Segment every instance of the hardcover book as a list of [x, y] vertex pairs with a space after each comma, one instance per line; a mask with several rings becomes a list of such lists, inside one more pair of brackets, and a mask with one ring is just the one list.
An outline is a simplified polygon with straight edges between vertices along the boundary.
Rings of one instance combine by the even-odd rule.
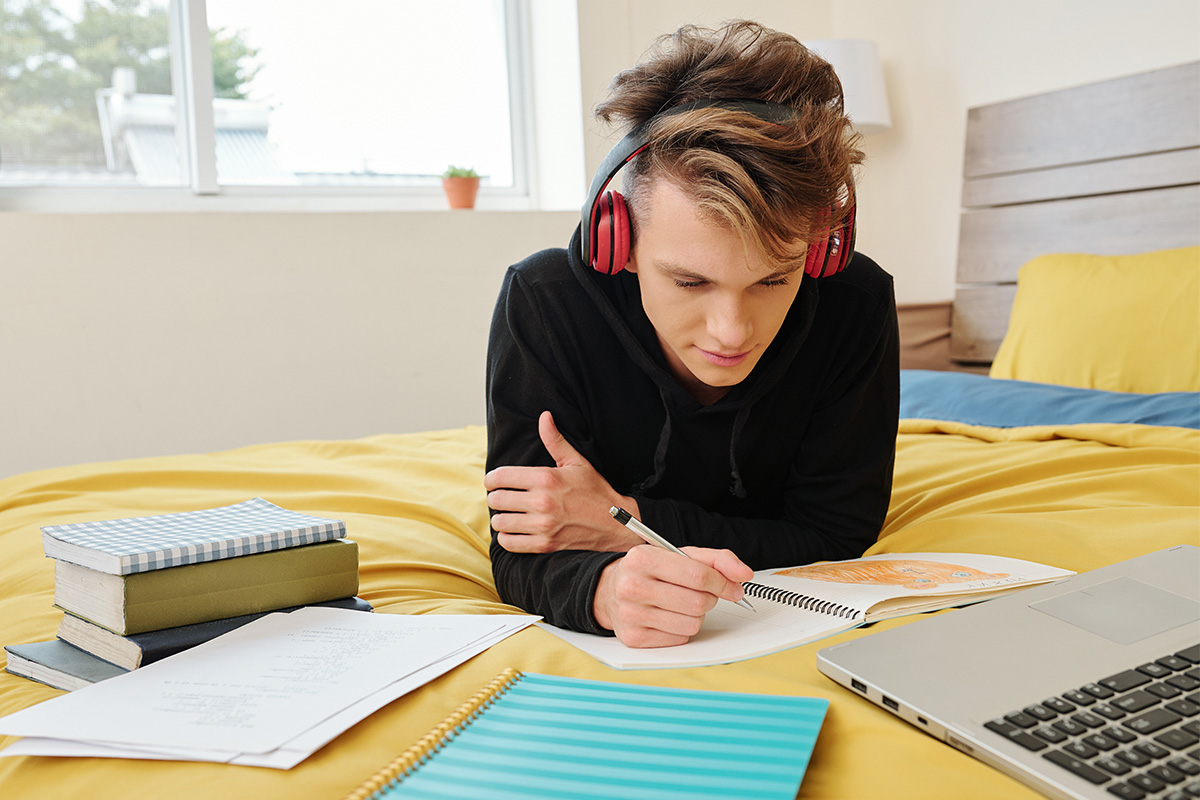
[[[106, 661], [128, 670], [139, 668], [200, 644], [244, 625], [272, 612], [268, 611], [223, 618], [194, 624], [162, 629], [124, 636], [69, 613], [64, 614], [57, 633], [59, 639]], [[309, 605], [359, 610], [369, 612], [373, 610], [368, 602], [357, 597], [348, 597]], [[300, 605], [275, 610], [286, 613], [296, 610]]]
[[[256, 614], [165, 631], [143, 634], [156, 649], [147, 650], [153, 656], [136, 664], [120, 663], [106, 657], [113, 651], [111, 647], [103, 646], [94, 651], [87, 646], [97, 640], [92, 636], [84, 635], [79, 643], [58, 639], [34, 643], [4, 646], [7, 654], [6, 672], [64, 690], [72, 691], [132, 670], [223, 634], [262, 616]], [[356, 596], [314, 605], [372, 612], [371, 605]], [[111, 637], [129, 642], [135, 637], [122, 637], [67, 614], [64, 619], [76, 619], [82, 626], [90, 626], [95, 637]], [[171, 638], [160, 648], [156, 633], [168, 634]], [[278, 609], [287, 614], [297, 608]], [[180, 647], [184, 639], [191, 643]]]
[[620, 669], [691, 667], [733, 662], [780, 651], [879, 620], [974, 603], [1074, 574], [1070, 571], [1018, 559], [976, 554], [915, 553], [875, 555], [857, 559], [759, 571], [744, 585], [746, 597], [754, 604], [754, 612], [723, 601], [708, 613], [698, 634], [682, 645], [650, 649], [629, 648], [615, 638], [568, 631], [539, 622], [541, 626], [608, 665]]
[[234, 616], [310, 604], [355, 595], [358, 590], [358, 544], [345, 538], [328, 542], [127, 575], [114, 575], [64, 561], [55, 561], [55, 604], [66, 611], [123, 635], [181, 626]]
[[346, 535], [343, 521], [311, 516], [283, 509], [260, 497], [229, 506], [159, 515], [47, 526], [42, 528], [44, 552], [48, 557], [116, 575], [131, 574], [264, 552], [336, 539]]
[[128, 670], [109, 663], [60, 640], [5, 646], [6, 656], [6, 672], [42, 683], [57, 689], [72, 691], [102, 680], [126, 673]]

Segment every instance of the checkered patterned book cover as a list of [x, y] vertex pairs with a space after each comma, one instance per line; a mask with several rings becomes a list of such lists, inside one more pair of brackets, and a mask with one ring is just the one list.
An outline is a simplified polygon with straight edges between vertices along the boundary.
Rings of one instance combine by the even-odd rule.
[[47, 556], [112, 574], [124, 575], [305, 545], [341, 538], [346, 534], [343, 521], [306, 515], [284, 509], [260, 497], [228, 506], [160, 515], [42, 527], [44, 549]]

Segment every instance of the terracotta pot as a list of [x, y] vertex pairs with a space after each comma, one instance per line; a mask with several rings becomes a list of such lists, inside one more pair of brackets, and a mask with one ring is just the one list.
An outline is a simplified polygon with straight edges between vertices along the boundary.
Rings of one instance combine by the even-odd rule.
[[470, 209], [474, 206], [481, 178], [475, 177], [450, 177], [442, 179], [444, 190], [451, 209]]

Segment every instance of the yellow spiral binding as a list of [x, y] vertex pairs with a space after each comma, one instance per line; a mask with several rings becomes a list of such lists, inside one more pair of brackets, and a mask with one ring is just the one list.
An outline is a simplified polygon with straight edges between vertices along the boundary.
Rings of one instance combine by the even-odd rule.
[[457, 735], [500, 695], [505, 692], [522, 677], [520, 672], [508, 667], [428, 733], [347, 796], [344, 800], [373, 800], [381, 796], [381, 792], [409, 775]]

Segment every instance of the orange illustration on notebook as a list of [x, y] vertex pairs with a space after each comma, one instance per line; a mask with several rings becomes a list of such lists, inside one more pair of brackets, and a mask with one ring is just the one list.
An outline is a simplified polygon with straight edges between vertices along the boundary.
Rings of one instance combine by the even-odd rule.
[[797, 567], [779, 571], [774, 574], [816, 580], [867, 585], [896, 585], [911, 589], [933, 589], [945, 584], [954, 584], [987, 579], [996, 579], [1008, 577], [1008, 573], [989, 573], [963, 566], [916, 560], [891, 560], [893, 561], [864, 562], [850, 566], [846, 564], [820, 564]]

